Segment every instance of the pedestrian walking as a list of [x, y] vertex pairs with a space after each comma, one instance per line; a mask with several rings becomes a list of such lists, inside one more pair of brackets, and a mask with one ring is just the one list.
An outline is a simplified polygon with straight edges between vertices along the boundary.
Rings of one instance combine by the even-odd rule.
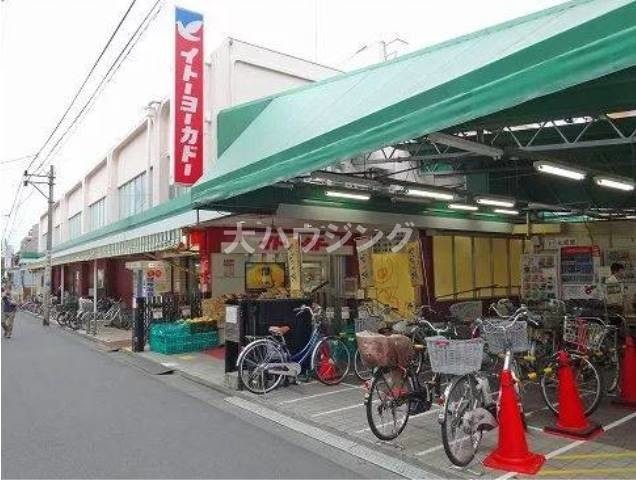
[[4, 333], [4, 338], [11, 338], [12, 334], [15, 317], [16, 308], [17, 308], [16, 304], [12, 301], [9, 290], [5, 290], [2, 295], [2, 326]]

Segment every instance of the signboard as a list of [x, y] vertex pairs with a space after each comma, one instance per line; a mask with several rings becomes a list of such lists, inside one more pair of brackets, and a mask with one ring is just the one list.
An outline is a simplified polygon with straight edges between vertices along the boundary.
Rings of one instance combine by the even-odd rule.
[[201, 14], [177, 7], [175, 11], [175, 75], [173, 111], [174, 126], [173, 137], [173, 156], [174, 180], [177, 184], [189, 186], [195, 183], [201, 176], [203, 172], [203, 112], [204, 108], [203, 87], [203, 57], [204, 53], [203, 44], [203, 18]]
[[412, 286], [423, 286], [423, 262], [420, 249], [420, 241], [414, 241], [412, 242], [408, 242], [406, 246], [406, 252], [408, 259], [409, 273]]
[[[360, 287], [364, 289], [373, 286], [374, 282], [372, 252], [371, 247], [360, 251], [359, 247], [357, 250], [358, 258], [358, 266], [360, 281]], [[364, 244], [369, 240], [366, 238], [361, 238], [356, 240], [356, 245], [362, 245]]]
[[300, 240], [297, 236], [290, 239], [288, 253], [289, 288], [292, 296], [300, 296], [302, 291], [301, 278], [301, 259]]

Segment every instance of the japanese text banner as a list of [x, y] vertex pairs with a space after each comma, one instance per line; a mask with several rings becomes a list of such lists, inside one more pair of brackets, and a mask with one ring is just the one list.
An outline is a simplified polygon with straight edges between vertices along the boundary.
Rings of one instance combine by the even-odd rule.
[[203, 18], [201, 14], [177, 7], [175, 11], [175, 75], [173, 115], [174, 121], [174, 148], [173, 155], [175, 183], [183, 185], [192, 185], [201, 177], [203, 170], [203, 111], [204, 107], [203, 96]]

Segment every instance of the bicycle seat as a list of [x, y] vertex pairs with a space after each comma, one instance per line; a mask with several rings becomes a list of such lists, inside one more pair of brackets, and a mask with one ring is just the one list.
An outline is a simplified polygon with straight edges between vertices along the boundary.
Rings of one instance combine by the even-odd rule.
[[270, 326], [268, 330], [270, 334], [278, 336], [283, 336], [290, 331], [290, 327], [288, 326]]

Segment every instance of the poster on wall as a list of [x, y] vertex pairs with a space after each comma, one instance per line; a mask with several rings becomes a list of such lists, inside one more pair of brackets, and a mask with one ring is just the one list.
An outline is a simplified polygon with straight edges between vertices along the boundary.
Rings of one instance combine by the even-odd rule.
[[285, 285], [285, 264], [274, 262], [245, 262], [245, 286], [246, 290], [259, 291], [275, 288], [283, 288]]
[[234, 277], [235, 275], [235, 270], [236, 260], [231, 258], [225, 258], [227, 259], [223, 259], [223, 276], [226, 277]]
[[562, 297], [564, 300], [577, 299], [599, 299], [603, 297], [603, 293], [600, 287], [600, 279], [599, 275], [600, 267], [600, 250], [598, 246], [594, 245], [589, 245], [585, 246], [574, 246], [561, 248], [560, 269], [562, 288]]
[[531, 301], [543, 301], [559, 298], [558, 285], [558, 255], [555, 253], [542, 253], [540, 254], [523, 254], [521, 260], [521, 295], [524, 300]]
[[203, 112], [204, 108], [203, 87], [204, 72], [203, 67], [204, 46], [203, 39], [204, 27], [203, 16], [199, 13], [177, 7], [175, 7], [175, 45], [174, 68], [175, 74], [173, 103], [177, 108], [171, 108], [173, 119], [173, 162], [174, 182], [179, 185], [190, 186], [200, 178], [203, 172]]

